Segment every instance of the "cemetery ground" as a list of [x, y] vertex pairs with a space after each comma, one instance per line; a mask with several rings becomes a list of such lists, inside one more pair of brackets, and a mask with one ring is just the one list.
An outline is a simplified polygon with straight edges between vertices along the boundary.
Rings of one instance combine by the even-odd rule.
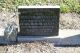
[[[77, 46], [71, 46], [73, 47], [69, 46], [55, 46], [54, 43], [50, 43], [47, 41], [38, 41], [40, 42], [36, 41], [34, 42], [21, 43], [10, 45], [1, 45], [0, 48], [0, 53], [80, 53], [80, 46], [79, 45]], [[62, 29], [80, 29], [80, 15], [75, 13], [66, 13], [64, 14], [60, 14], [60, 21], [59, 28]], [[18, 14], [13, 13], [1, 12], [0, 15], [0, 27], [6, 27], [6, 24], [12, 22], [13, 22], [17, 23], [18, 26], [18, 20], [18, 19], [16, 15]]]

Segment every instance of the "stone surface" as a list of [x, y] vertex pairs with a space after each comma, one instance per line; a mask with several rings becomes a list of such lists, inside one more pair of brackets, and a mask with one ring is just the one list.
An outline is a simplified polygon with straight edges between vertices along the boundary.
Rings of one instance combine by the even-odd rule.
[[16, 41], [17, 34], [18, 30], [15, 24], [13, 23], [8, 23], [7, 26], [4, 31], [4, 35], [5, 41]]
[[5, 29], [4, 28], [0, 28], [0, 37], [4, 36], [4, 31]]
[[24, 36], [18, 36], [18, 42], [22, 42], [33, 41], [41, 41], [46, 40], [50, 42], [55, 44], [56, 45], [80, 45], [80, 30], [74, 30], [66, 29], [68, 30], [65, 29], [63, 30], [59, 30], [59, 35], [57, 36], [52, 36], [48, 37], [44, 36], [46, 37], [41, 36], [43, 37], [39, 36], [30, 36], [32, 37]]
[[0, 47], [0, 53], [5, 53], [5, 48], [1, 46]]
[[[19, 11], [19, 24], [20, 24], [20, 32], [19, 35], [28, 35], [28, 36], [55, 36], [55, 35], [58, 35], [58, 29], [59, 29], [59, 11], [61, 10], [58, 8], [49, 7], [48, 5], [47, 7], [35, 7], [34, 5], [33, 7], [28, 6], [26, 8], [25, 7], [24, 8], [23, 7], [22, 8], [20, 7], [18, 10]], [[30, 7], [30, 8], [29, 8]], [[49, 7], [49, 8], [48, 7]]]

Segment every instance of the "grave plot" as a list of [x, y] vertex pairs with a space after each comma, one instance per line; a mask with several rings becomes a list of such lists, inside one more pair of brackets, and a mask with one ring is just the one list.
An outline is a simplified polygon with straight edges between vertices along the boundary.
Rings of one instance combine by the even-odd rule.
[[38, 6], [40, 7], [36, 6], [19, 6], [18, 10], [19, 14], [19, 20], [20, 32], [18, 34], [22, 36], [57, 36], [58, 35], [59, 27], [59, 14], [60, 10], [59, 6]]

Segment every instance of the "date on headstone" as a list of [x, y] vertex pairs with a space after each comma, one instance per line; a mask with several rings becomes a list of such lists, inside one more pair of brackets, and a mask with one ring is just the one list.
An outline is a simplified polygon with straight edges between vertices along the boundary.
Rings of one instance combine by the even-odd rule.
[[20, 6], [18, 7], [19, 17], [19, 22], [20, 30], [19, 35], [20, 35], [23, 36], [21, 35], [26, 36], [57, 36], [58, 35], [59, 27], [59, 19], [60, 7], [58, 6]]

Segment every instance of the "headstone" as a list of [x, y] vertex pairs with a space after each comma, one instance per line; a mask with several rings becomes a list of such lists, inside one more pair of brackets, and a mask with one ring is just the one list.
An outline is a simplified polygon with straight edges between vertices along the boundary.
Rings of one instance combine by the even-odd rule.
[[58, 6], [20, 6], [18, 7], [19, 17], [19, 22], [20, 30], [19, 35], [24, 36], [57, 36], [58, 35], [59, 27], [59, 17], [60, 7]]

